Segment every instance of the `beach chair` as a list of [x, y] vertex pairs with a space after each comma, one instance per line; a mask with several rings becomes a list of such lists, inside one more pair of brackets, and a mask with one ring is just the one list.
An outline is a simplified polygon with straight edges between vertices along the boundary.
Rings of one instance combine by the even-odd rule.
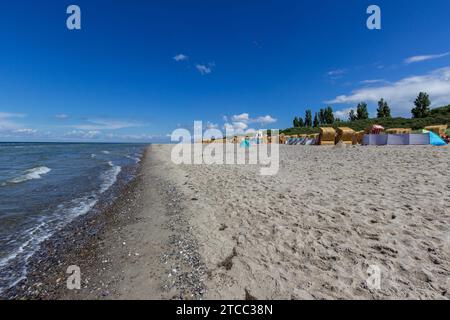
[[333, 145], [335, 144], [335, 140], [336, 132], [334, 128], [330, 127], [321, 127], [320, 129], [319, 140], [319, 144], [322, 145]]
[[336, 142], [337, 144], [340, 140], [341, 141], [345, 144], [349, 145], [353, 144], [355, 132], [353, 129], [346, 127], [339, 127], [337, 130]]

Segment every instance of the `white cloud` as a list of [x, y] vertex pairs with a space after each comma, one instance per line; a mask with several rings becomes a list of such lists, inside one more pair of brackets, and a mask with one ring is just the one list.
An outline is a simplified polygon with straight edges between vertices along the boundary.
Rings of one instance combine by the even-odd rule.
[[399, 115], [408, 115], [413, 103], [419, 92], [424, 91], [428, 93], [432, 102], [432, 107], [444, 105], [450, 103], [450, 67], [432, 71], [427, 74], [419, 76], [413, 76], [402, 79], [396, 82], [377, 86], [362, 88], [354, 91], [347, 95], [341, 95], [325, 103], [344, 104], [355, 104], [362, 101], [376, 103], [379, 99], [383, 98], [388, 101], [394, 114]]
[[246, 123], [242, 122], [233, 122], [231, 123], [226, 123], [224, 124], [224, 128], [226, 132], [226, 134], [244, 134], [248, 128], [248, 126]]
[[328, 72], [327, 72], [326, 76], [332, 81], [334, 81], [342, 78], [348, 71], [347, 69], [335, 69], [337, 70], [332, 70]]
[[22, 124], [15, 122], [19, 119], [27, 116], [23, 114], [15, 113], [0, 112], [0, 138], [2, 139], [30, 141], [30, 139], [42, 139], [78, 141], [92, 140], [99, 141], [147, 142], [155, 140], [160, 141], [165, 141], [159, 136], [154, 136], [146, 134], [119, 134], [109, 131], [110, 130], [142, 126], [143, 124], [131, 121], [108, 119], [98, 119], [86, 120], [86, 124], [66, 126], [58, 126], [61, 128], [74, 128], [66, 132], [61, 132], [57, 133], [49, 131], [43, 131], [27, 127]]
[[17, 113], [0, 112], [0, 118], [23, 118], [27, 116], [25, 114]]
[[36, 129], [26, 128], [23, 128], [15, 130], [14, 129], [13, 133], [24, 134], [34, 134], [38, 132]]
[[73, 128], [74, 130], [67, 132], [63, 135], [63, 138], [79, 140], [113, 140], [117, 139], [124, 140], [130, 140], [111, 132], [103, 132], [104, 130], [108, 131], [142, 126], [142, 124], [134, 121], [121, 120], [109, 119], [89, 119], [83, 124], [79, 124], [64, 126], [68, 128]]
[[257, 123], [262, 125], [274, 123], [278, 120], [269, 115], [264, 116], [260, 116], [256, 118], [250, 118], [250, 115], [247, 113], [243, 113], [241, 114], [232, 116], [231, 119], [234, 122], [242, 122], [247, 124], [250, 123]]
[[107, 133], [97, 130], [72, 130], [62, 135], [62, 140], [77, 141], [87, 141], [91, 140], [100, 141], [105, 141], [128, 142], [148, 142], [152, 141], [165, 142], [167, 141], [167, 137], [159, 135], [152, 135], [143, 133], [139, 134], [119, 134], [112, 132]]
[[103, 136], [109, 139], [127, 141], [148, 141], [156, 139], [160, 140], [166, 138], [166, 136], [156, 135], [144, 134], [146, 133], [138, 134], [120, 134], [108, 133]]
[[383, 83], [387, 83], [389, 82], [383, 79], [371, 79], [369, 80], [365, 80], [361, 81], [361, 84], [365, 84], [369, 85]]
[[209, 129], [216, 129], [220, 126], [218, 124], [212, 123], [208, 121], [206, 126], [208, 130]]
[[16, 119], [24, 118], [27, 116], [24, 114], [14, 113], [0, 112], [0, 137], [4, 139], [28, 139], [31, 137], [43, 136], [45, 134], [33, 128], [29, 128], [20, 123], [16, 122]]
[[345, 109], [334, 111], [334, 114], [335, 118], [338, 118], [345, 121], [346, 120], [349, 118], [349, 114], [352, 109], [356, 109], [354, 108], [347, 108]]
[[[195, 66], [195, 67], [200, 74], [203, 75], [211, 74], [215, 66], [215, 62], [210, 62], [206, 64], [202, 63], [197, 63]], [[180, 62], [189, 60], [189, 58], [187, 55], [183, 54], [178, 54], [172, 58], [177, 62]]]
[[[278, 120], [269, 115], [264, 116], [260, 116], [256, 118], [251, 118], [248, 113], [241, 113], [243, 114], [232, 115], [231, 117], [223, 116], [225, 123], [223, 127], [226, 131], [227, 129], [227, 134], [247, 134], [255, 132], [256, 130], [255, 128], [251, 128], [250, 125], [255, 123], [259, 125], [265, 125], [274, 123]], [[230, 119], [230, 121], [227, 120]]]
[[233, 122], [233, 127], [238, 130], [244, 130], [248, 128], [248, 125], [246, 123], [242, 122]]
[[60, 119], [67, 119], [68, 117], [68, 115], [66, 114], [57, 114], [56, 113], [55, 118]]
[[249, 115], [248, 113], [244, 113], [237, 115], [233, 115], [231, 118], [232, 121], [239, 122], [248, 122], [250, 120]]
[[172, 58], [174, 59], [174, 60], [178, 62], [184, 61], [188, 60], [188, 56], [183, 54], [178, 54]]
[[15, 121], [14, 118], [24, 118], [25, 116], [24, 114], [14, 113], [0, 112], [0, 130], [3, 131], [8, 131], [21, 129], [23, 126]]
[[109, 119], [89, 119], [87, 124], [81, 124], [71, 125], [70, 127], [80, 130], [112, 130], [128, 128], [137, 127], [142, 126], [142, 124], [134, 121], [119, 120]]
[[446, 53], [437, 54], [427, 55], [423, 55], [413, 56], [406, 59], [405, 60], [404, 62], [407, 64], [415, 63], [420, 62], [437, 59], [445, 57], [450, 55], [450, 52], [446, 52]]
[[215, 65], [215, 63], [211, 62], [213, 63], [209, 63], [206, 65], [202, 64], [198, 64], [196, 65], [196, 69], [203, 75], [204, 75], [212, 73], [212, 70]]
[[101, 132], [97, 130], [87, 130], [89, 131], [81, 130], [73, 130], [64, 134], [64, 137], [78, 139], [94, 139], [99, 137], [101, 133]]
[[267, 116], [262, 116], [255, 119], [254, 118], [254, 122], [258, 123], [262, 125], [275, 123], [278, 120], [269, 115], [265, 115]]
[[328, 76], [341, 76], [346, 73], [347, 73], [347, 70], [345, 69], [335, 69], [337, 70], [332, 70], [327, 73]]

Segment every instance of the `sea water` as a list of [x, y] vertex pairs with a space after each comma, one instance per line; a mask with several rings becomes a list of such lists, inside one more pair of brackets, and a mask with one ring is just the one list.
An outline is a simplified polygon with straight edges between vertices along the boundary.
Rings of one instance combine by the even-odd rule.
[[124, 167], [137, 166], [146, 145], [124, 144], [85, 144], [63, 143], [0, 143], [0, 293], [26, 277], [28, 259], [39, 249], [40, 244], [75, 218], [88, 212], [116, 182]]

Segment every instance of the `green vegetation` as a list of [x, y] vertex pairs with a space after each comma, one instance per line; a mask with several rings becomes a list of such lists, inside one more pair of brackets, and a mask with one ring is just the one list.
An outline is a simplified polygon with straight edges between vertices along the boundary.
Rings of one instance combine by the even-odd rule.
[[358, 104], [356, 114], [357, 120], [364, 120], [369, 119], [369, 115], [367, 105], [365, 102], [362, 102]]
[[358, 120], [357, 116], [354, 110], [352, 108], [349, 114], [349, 121], [354, 121]]
[[383, 100], [385, 99], [381, 99], [378, 103], [377, 116], [377, 118], [391, 118], [391, 111], [389, 106], [386, 101]]
[[414, 103], [415, 106], [411, 111], [413, 118], [424, 118], [428, 116], [430, 112], [430, 108], [429, 108], [431, 104], [428, 94], [423, 92], [420, 92], [419, 96], [417, 98]]
[[305, 118], [304, 123], [306, 127], [311, 127], [312, 125], [312, 111], [308, 109], [309, 110], [306, 110], [305, 114]]
[[320, 129], [319, 128], [311, 127], [303, 127], [299, 128], [291, 128], [279, 131], [282, 133], [286, 135], [291, 135], [306, 134], [310, 134], [319, 133], [320, 131]]
[[317, 113], [314, 114], [314, 119], [312, 116], [312, 112], [310, 109], [306, 110], [305, 115], [305, 120], [301, 117], [295, 116], [293, 120], [293, 128], [314, 127], [318, 127], [325, 124], [331, 125], [337, 121], [341, 121], [339, 119], [335, 119], [332, 107], [329, 106], [321, 110]]
[[[410, 119], [401, 117], [393, 118], [386, 117], [373, 119], [363, 119], [351, 121], [336, 121], [331, 125], [322, 124], [321, 126], [326, 127], [332, 126], [333, 127], [349, 127], [356, 131], [361, 131], [374, 124], [378, 124], [381, 125], [387, 129], [392, 128], [411, 128], [414, 130], [418, 130], [431, 125], [444, 125], [446, 124], [450, 126], [450, 105], [447, 106], [433, 109], [426, 112], [427, 116], [419, 118], [415, 117]], [[295, 128], [291, 128], [280, 132], [287, 135], [304, 134], [309, 134], [318, 133], [320, 130], [316, 127], [299, 127]], [[425, 103], [419, 101], [419, 105], [423, 106], [427, 105], [426, 100]], [[446, 132], [450, 134], [450, 129]], [[361, 110], [361, 114], [365, 112]]]
[[317, 113], [315, 113], [313, 124], [313, 127], [319, 127], [320, 123], [319, 122], [319, 118]]
[[431, 125], [450, 125], [450, 105], [430, 110], [431, 101], [427, 93], [420, 92], [414, 103], [414, 106], [411, 111], [412, 118], [391, 118], [391, 111], [387, 102], [383, 98], [378, 102], [377, 115], [377, 119], [370, 119], [366, 102], [361, 102], [357, 105], [356, 110], [351, 109], [348, 115], [348, 121], [343, 121], [339, 119], [335, 119], [332, 107], [329, 106], [315, 114], [313, 119], [311, 109], [306, 110], [305, 115], [305, 121], [300, 117], [295, 117], [293, 123], [295, 127], [283, 130], [280, 132], [289, 135], [318, 133], [321, 127], [348, 127], [356, 131], [361, 131], [375, 124], [382, 125], [385, 129], [396, 128], [410, 128], [414, 130], [419, 130]]

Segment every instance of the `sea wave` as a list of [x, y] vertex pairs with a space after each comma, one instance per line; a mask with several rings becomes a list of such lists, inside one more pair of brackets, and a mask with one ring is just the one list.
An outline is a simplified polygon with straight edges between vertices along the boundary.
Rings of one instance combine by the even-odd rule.
[[132, 157], [134, 156], [129, 155], [125, 155], [125, 157], [136, 162], [137, 163], [139, 163], [141, 161], [140, 157], [136, 156]]
[[[16, 250], [4, 258], [0, 260], [0, 273], [2, 276], [2, 282], [0, 286], [0, 293], [2, 293], [5, 289], [13, 287], [21, 281], [26, 278], [27, 272], [27, 263], [29, 259], [38, 249], [41, 243], [50, 237], [52, 234], [47, 223], [42, 221], [40, 224], [25, 231], [25, 233], [28, 237]], [[14, 269], [8, 268], [8, 263], [19, 259], [19, 263], [16, 262]]]
[[[85, 214], [91, 210], [98, 201], [98, 197], [94, 194], [81, 197], [72, 200], [64, 204], [60, 204], [54, 212], [49, 216], [43, 217], [40, 224], [24, 231], [27, 238], [16, 250], [0, 260], [0, 273], [4, 279], [0, 285], [0, 294], [6, 289], [13, 287], [22, 280], [26, 278], [28, 270], [28, 261], [37, 250], [39, 250], [41, 243], [50, 238], [56, 232], [72, 221], [77, 217]], [[17, 259], [20, 261], [15, 270], [8, 270], [8, 264]]]
[[111, 168], [102, 174], [102, 178], [103, 182], [101, 186], [100, 193], [104, 193], [106, 191], [116, 182], [117, 178], [117, 177], [121, 171], [122, 167], [113, 164], [112, 161], [109, 161], [108, 164]]
[[[83, 215], [87, 213], [95, 206], [98, 201], [98, 197], [97, 197], [94, 192], [92, 195], [86, 196], [72, 200], [70, 205], [66, 208], [65, 209], [65, 213], [69, 219], [68, 220], [70, 221], [79, 216]], [[68, 222], [66, 221], [59, 225], [60, 229], [61, 228]]]
[[[79, 146], [69, 144], [61, 146], [66, 161], [62, 162], [59, 156], [59, 146], [42, 145], [42, 150], [31, 156], [27, 152], [23, 153], [19, 148], [11, 153], [18, 158], [17, 165], [12, 164], [11, 169], [0, 176], [0, 192], [5, 192], [5, 198], [14, 196], [17, 200], [7, 202], [8, 206], [0, 209], [0, 230], [2, 234], [0, 256], [0, 297], [4, 290], [18, 283], [27, 276], [32, 255], [41, 247], [43, 242], [79, 216], [85, 214], [94, 208], [99, 201], [104, 200], [108, 202], [118, 195], [114, 192], [108, 193], [121, 177], [123, 171], [124, 184], [128, 182], [128, 175], [133, 176], [135, 171], [123, 169], [135, 161], [125, 159], [119, 155], [127, 155], [138, 160], [140, 154], [136, 152], [139, 148], [125, 146], [124, 149], [111, 149], [106, 146], [90, 146], [80, 152]], [[10, 167], [6, 156], [0, 166]], [[45, 194], [54, 188], [62, 191], [54, 194]], [[10, 220], [8, 214], [10, 202], [13, 208]], [[90, 178], [86, 185], [82, 181], [83, 177]], [[17, 192], [22, 192], [23, 197], [16, 197]], [[26, 219], [17, 218], [26, 213]], [[37, 188], [29, 188], [35, 183]], [[2, 209], [8, 213], [5, 217]], [[73, 180], [73, 185], [66, 185]], [[4, 224], [6, 220], [10, 225]], [[25, 163], [26, 167], [21, 166]]]
[[[4, 258], [0, 259], [0, 268], [6, 266], [8, 262], [16, 258], [21, 254], [25, 253], [27, 248], [34, 244], [40, 243], [45, 240], [49, 237], [49, 233], [46, 231], [41, 235], [36, 238], [33, 237], [46, 227], [46, 222], [42, 222], [37, 226], [29, 229], [24, 232], [30, 236], [30, 238], [24, 242], [13, 252]], [[27, 255], [31, 257], [31, 254]]]
[[49, 168], [44, 166], [40, 166], [25, 171], [25, 174], [21, 176], [8, 181], [8, 182], [13, 183], [19, 183], [30, 180], [37, 179], [41, 179], [41, 176], [46, 174], [50, 172], [52, 170]]

